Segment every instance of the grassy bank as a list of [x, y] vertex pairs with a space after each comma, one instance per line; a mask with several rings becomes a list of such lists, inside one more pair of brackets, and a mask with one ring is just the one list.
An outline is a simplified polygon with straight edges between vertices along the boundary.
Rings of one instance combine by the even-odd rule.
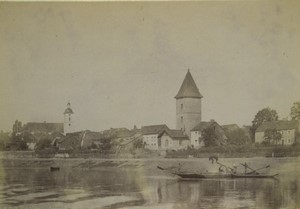
[[273, 146], [251, 145], [246, 146], [237, 146], [215, 147], [206, 147], [198, 149], [191, 149], [175, 151], [168, 151], [166, 157], [169, 158], [186, 158], [192, 156], [198, 158], [207, 158], [213, 155], [224, 158], [240, 158], [263, 157], [293, 157], [300, 156], [300, 145], [286, 146]]

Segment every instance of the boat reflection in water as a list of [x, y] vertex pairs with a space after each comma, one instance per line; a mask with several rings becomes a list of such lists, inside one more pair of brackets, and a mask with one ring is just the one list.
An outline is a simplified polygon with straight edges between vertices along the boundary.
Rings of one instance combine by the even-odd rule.
[[[300, 204], [299, 198], [300, 196], [300, 184], [298, 178], [299, 175], [298, 170], [276, 171], [280, 173], [280, 180], [272, 179], [205, 179], [193, 181], [181, 180], [171, 175], [154, 175], [145, 173], [144, 169], [136, 170], [132, 170], [128, 169], [124, 170], [113, 169], [99, 170], [61, 169], [56, 172], [52, 172], [47, 169], [12, 169], [3, 168], [0, 174], [0, 208], [79, 208], [83, 209], [104, 208], [181, 208], [185, 209], [196, 208], [297, 208]], [[287, 166], [289, 169], [295, 169], [296, 164]]]

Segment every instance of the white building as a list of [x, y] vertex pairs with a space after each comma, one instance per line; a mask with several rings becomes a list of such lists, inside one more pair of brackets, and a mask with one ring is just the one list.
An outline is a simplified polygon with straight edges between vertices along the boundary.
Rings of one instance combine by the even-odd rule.
[[291, 121], [280, 120], [278, 121], [272, 121], [263, 123], [263, 124], [256, 129], [255, 136], [255, 143], [262, 143], [265, 139], [265, 131], [268, 130], [274, 130], [274, 129], [281, 133], [282, 137], [281, 136], [281, 140], [279, 143], [283, 145], [290, 145], [296, 142], [299, 129], [299, 125], [298, 121], [293, 120]]
[[72, 111], [70, 102], [68, 102], [66, 110], [64, 112], [64, 134], [65, 134], [69, 133], [74, 132], [74, 126], [72, 116], [73, 113], [74, 115], [73, 109]]
[[199, 122], [191, 131], [191, 143], [192, 147], [197, 148], [203, 147], [205, 145], [203, 139], [203, 132], [205, 129], [212, 128], [215, 132], [216, 135], [218, 139], [218, 144], [220, 145], [224, 144], [227, 138], [225, 134], [225, 132], [222, 128], [216, 121], [212, 120], [208, 122], [204, 121]]
[[143, 140], [144, 148], [151, 150], [175, 150], [187, 148], [190, 144], [190, 142], [188, 136], [184, 134], [185, 133], [181, 130], [173, 130], [169, 129], [166, 125], [153, 125], [149, 126], [143, 126], [142, 128]]

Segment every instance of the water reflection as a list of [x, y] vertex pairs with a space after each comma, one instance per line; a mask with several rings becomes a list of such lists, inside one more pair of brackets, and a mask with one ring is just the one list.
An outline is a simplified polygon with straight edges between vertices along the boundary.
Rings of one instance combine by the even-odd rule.
[[206, 180], [193, 181], [179, 180], [171, 176], [147, 176], [144, 170], [117, 169], [93, 170], [68, 169], [57, 172], [51, 172], [47, 169], [20, 169], [2, 168], [0, 175], [1, 184], [0, 187], [0, 208], [103, 208], [197, 208], [295, 208], [300, 204], [298, 196], [300, 196], [299, 187], [298, 173], [281, 175], [279, 180], [269, 179], [238, 179]]

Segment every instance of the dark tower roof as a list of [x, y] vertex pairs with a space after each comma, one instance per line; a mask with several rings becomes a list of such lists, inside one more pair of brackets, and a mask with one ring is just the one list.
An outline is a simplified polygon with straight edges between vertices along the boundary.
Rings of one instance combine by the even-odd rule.
[[188, 71], [183, 82], [179, 91], [175, 97], [176, 99], [185, 98], [201, 98], [203, 97], [200, 93], [189, 70]]
[[64, 114], [73, 114], [74, 113], [72, 109], [71, 110], [71, 106], [70, 102], [68, 102], [67, 107], [64, 112]]

